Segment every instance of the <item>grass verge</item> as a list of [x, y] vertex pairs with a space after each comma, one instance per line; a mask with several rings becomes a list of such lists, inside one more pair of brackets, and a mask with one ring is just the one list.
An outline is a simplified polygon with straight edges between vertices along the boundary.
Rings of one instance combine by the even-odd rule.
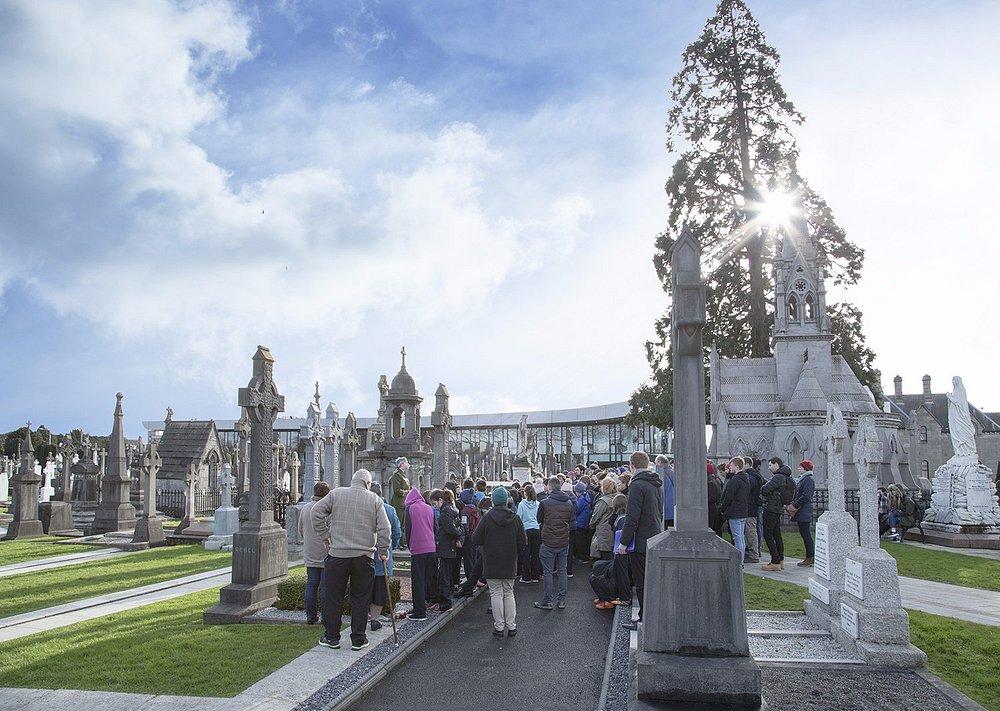
[[[903, 576], [973, 588], [995, 591], [1000, 591], [1000, 561], [991, 559], [941, 551], [903, 544], [883, 542], [882, 547], [896, 559], [899, 575]], [[783, 539], [786, 556], [798, 558], [804, 557], [804, 545], [800, 536], [794, 532], [783, 532]], [[766, 548], [762, 545], [762, 560]]]
[[218, 601], [218, 589], [207, 590], [0, 644], [0, 676], [4, 686], [55, 689], [74, 689], [156, 694], [232, 697], [316, 645], [321, 628], [292, 625], [203, 625], [202, 612]]
[[65, 538], [50, 536], [24, 540], [4, 541], [0, 542], [0, 566], [5, 566], [43, 558], [85, 552], [99, 549], [101, 547], [82, 544], [73, 546], [63, 545], [56, 545], [56, 542], [66, 540]]
[[20, 574], [3, 579], [3, 594], [0, 598], [0, 617], [15, 615], [90, 597], [125, 590], [224, 567], [231, 561], [230, 553], [206, 551], [199, 545], [165, 547], [51, 570]]
[[[931, 671], [991, 711], [1000, 711], [1000, 635], [1000, 628], [958, 620], [914, 610], [907, 610], [910, 623], [911, 642], [928, 653], [928, 666]], [[745, 574], [744, 578], [747, 609], [768, 610], [802, 610], [802, 600], [808, 595], [802, 587]]]

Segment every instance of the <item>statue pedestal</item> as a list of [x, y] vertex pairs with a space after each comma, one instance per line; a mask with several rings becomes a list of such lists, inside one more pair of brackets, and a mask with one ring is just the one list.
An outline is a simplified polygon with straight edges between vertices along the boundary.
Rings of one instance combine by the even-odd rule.
[[966, 457], [955, 456], [935, 471], [932, 483], [933, 491], [931, 503], [924, 517], [924, 522], [960, 526], [985, 526], [1000, 527], [1000, 506], [997, 499], [996, 486], [989, 468]]
[[271, 605], [277, 599], [277, 584], [287, 577], [288, 566], [286, 532], [274, 521], [258, 529], [241, 530], [233, 535], [233, 563], [232, 582], [220, 590], [220, 603], [205, 612], [202, 618], [206, 624], [222, 624], [239, 623], [243, 617]]
[[685, 531], [667, 530], [647, 542], [644, 620], [640, 626], [639, 647], [636, 656], [638, 698], [683, 703], [700, 703], [737, 708], [759, 708], [761, 701], [761, 676], [759, 668], [750, 655], [746, 625], [743, 577], [739, 551], [709, 531]]
[[83, 535], [80, 531], [75, 529], [72, 517], [72, 509], [70, 504], [62, 501], [47, 501], [39, 504], [39, 516], [42, 522], [44, 532], [49, 535], [78, 536]]

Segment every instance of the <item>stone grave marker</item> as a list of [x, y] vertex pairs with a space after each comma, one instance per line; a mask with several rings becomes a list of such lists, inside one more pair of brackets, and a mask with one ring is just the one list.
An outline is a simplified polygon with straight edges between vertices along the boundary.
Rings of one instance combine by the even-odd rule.
[[116, 402], [113, 427], [110, 438], [110, 450], [102, 454], [104, 476], [101, 480], [101, 497], [92, 528], [92, 533], [103, 533], [130, 530], [135, 529], [136, 513], [130, 499], [130, 490], [131, 482], [125, 457], [122, 403], [123, 396], [120, 391], [116, 396]]
[[151, 548], [166, 545], [162, 522], [156, 511], [156, 481], [157, 475], [162, 465], [162, 459], [158, 452], [158, 444], [150, 441], [140, 459], [140, 469], [141, 483], [144, 491], [143, 502], [143, 513], [137, 520], [133, 536], [132, 543], [145, 543]]
[[221, 506], [214, 511], [213, 532], [204, 542], [204, 547], [209, 550], [219, 550], [224, 547], [232, 544], [233, 535], [239, 530], [239, 510], [232, 505], [232, 488], [235, 478], [229, 465], [223, 465], [221, 481]]
[[44, 535], [42, 523], [38, 516], [38, 495], [41, 478], [36, 472], [30, 426], [30, 421], [27, 426], [25, 438], [20, 449], [20, 465], [14, 481], [15, 496], [11, 506], [13, 517], [2, 540], [12, 540], [36, 537]]

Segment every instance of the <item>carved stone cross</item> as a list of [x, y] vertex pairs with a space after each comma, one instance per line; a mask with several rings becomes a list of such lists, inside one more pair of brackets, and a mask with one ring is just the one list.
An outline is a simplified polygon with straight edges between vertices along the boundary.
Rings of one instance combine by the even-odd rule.
[[828, 510], [838, 513], [845, 512], [844, 477], [844, 458], [843, 449], [844, 441], [848, 436], [848, 428], [841, 411], [837, 406], [828, 403], [826, 420], [824, 428], [824, 435], [827, 444], [826, 448], [827, 462]]
[[63, 464], [62, 477], [62, 490], [61, 495], [63, 503], [71, 503], [71, 468], [73, 464], [73, 458], [76, 453], [75, 448], [70, 440], [66, 440], [59, 449]]
[[140, 467], [143, 485], [145, 489], [144, 498], [144, 515], [148, 518], [156, 516], [156, 477], [162, 465], [162, 459], [158, 452], [158, 443], [150, 442], [140, 460]]
[[274, 435], [273, 425], [278, 413], [284, 411], [284, 397], [279, 394], [273, 378], [274, 359], [269, 350], [259, 345], [253, 359], [253, 376], [246, 387], [239, 390], [239, 405], [245, 408], [250, 420], [250, 436], [249, 473], [250, 483], [249, 522], [250, 526], [274, 524], [273, 513], [273, 490], [275, 483], [273, 456]]
[[879, 549], [878, 492], [878, 470], [883, 458], [883, 446], [878, 438], [874, 415], [860, 415], [854, 450], [854, 456], [859, 482], [860, 508], [860, 520], [859, 525], [861, 546], [865, 548]]

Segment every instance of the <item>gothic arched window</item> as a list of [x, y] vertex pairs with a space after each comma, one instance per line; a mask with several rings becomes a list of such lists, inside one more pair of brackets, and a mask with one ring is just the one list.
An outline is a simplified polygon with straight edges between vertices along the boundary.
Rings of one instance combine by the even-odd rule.
[[799, 318], [798, 300], [793, 293], [788, 300], [788, 317], [790, 320], [797, 321]]
[[391, 432], [391, 436], [397, 439], [402, 437], [404, 432], [403, 409], [398, 406], [394, 408], [392, 413]]
[[806, 320], [815, 320], [815, 306], [812, 294], [807, 294], [804, 303], [804, 314]]

